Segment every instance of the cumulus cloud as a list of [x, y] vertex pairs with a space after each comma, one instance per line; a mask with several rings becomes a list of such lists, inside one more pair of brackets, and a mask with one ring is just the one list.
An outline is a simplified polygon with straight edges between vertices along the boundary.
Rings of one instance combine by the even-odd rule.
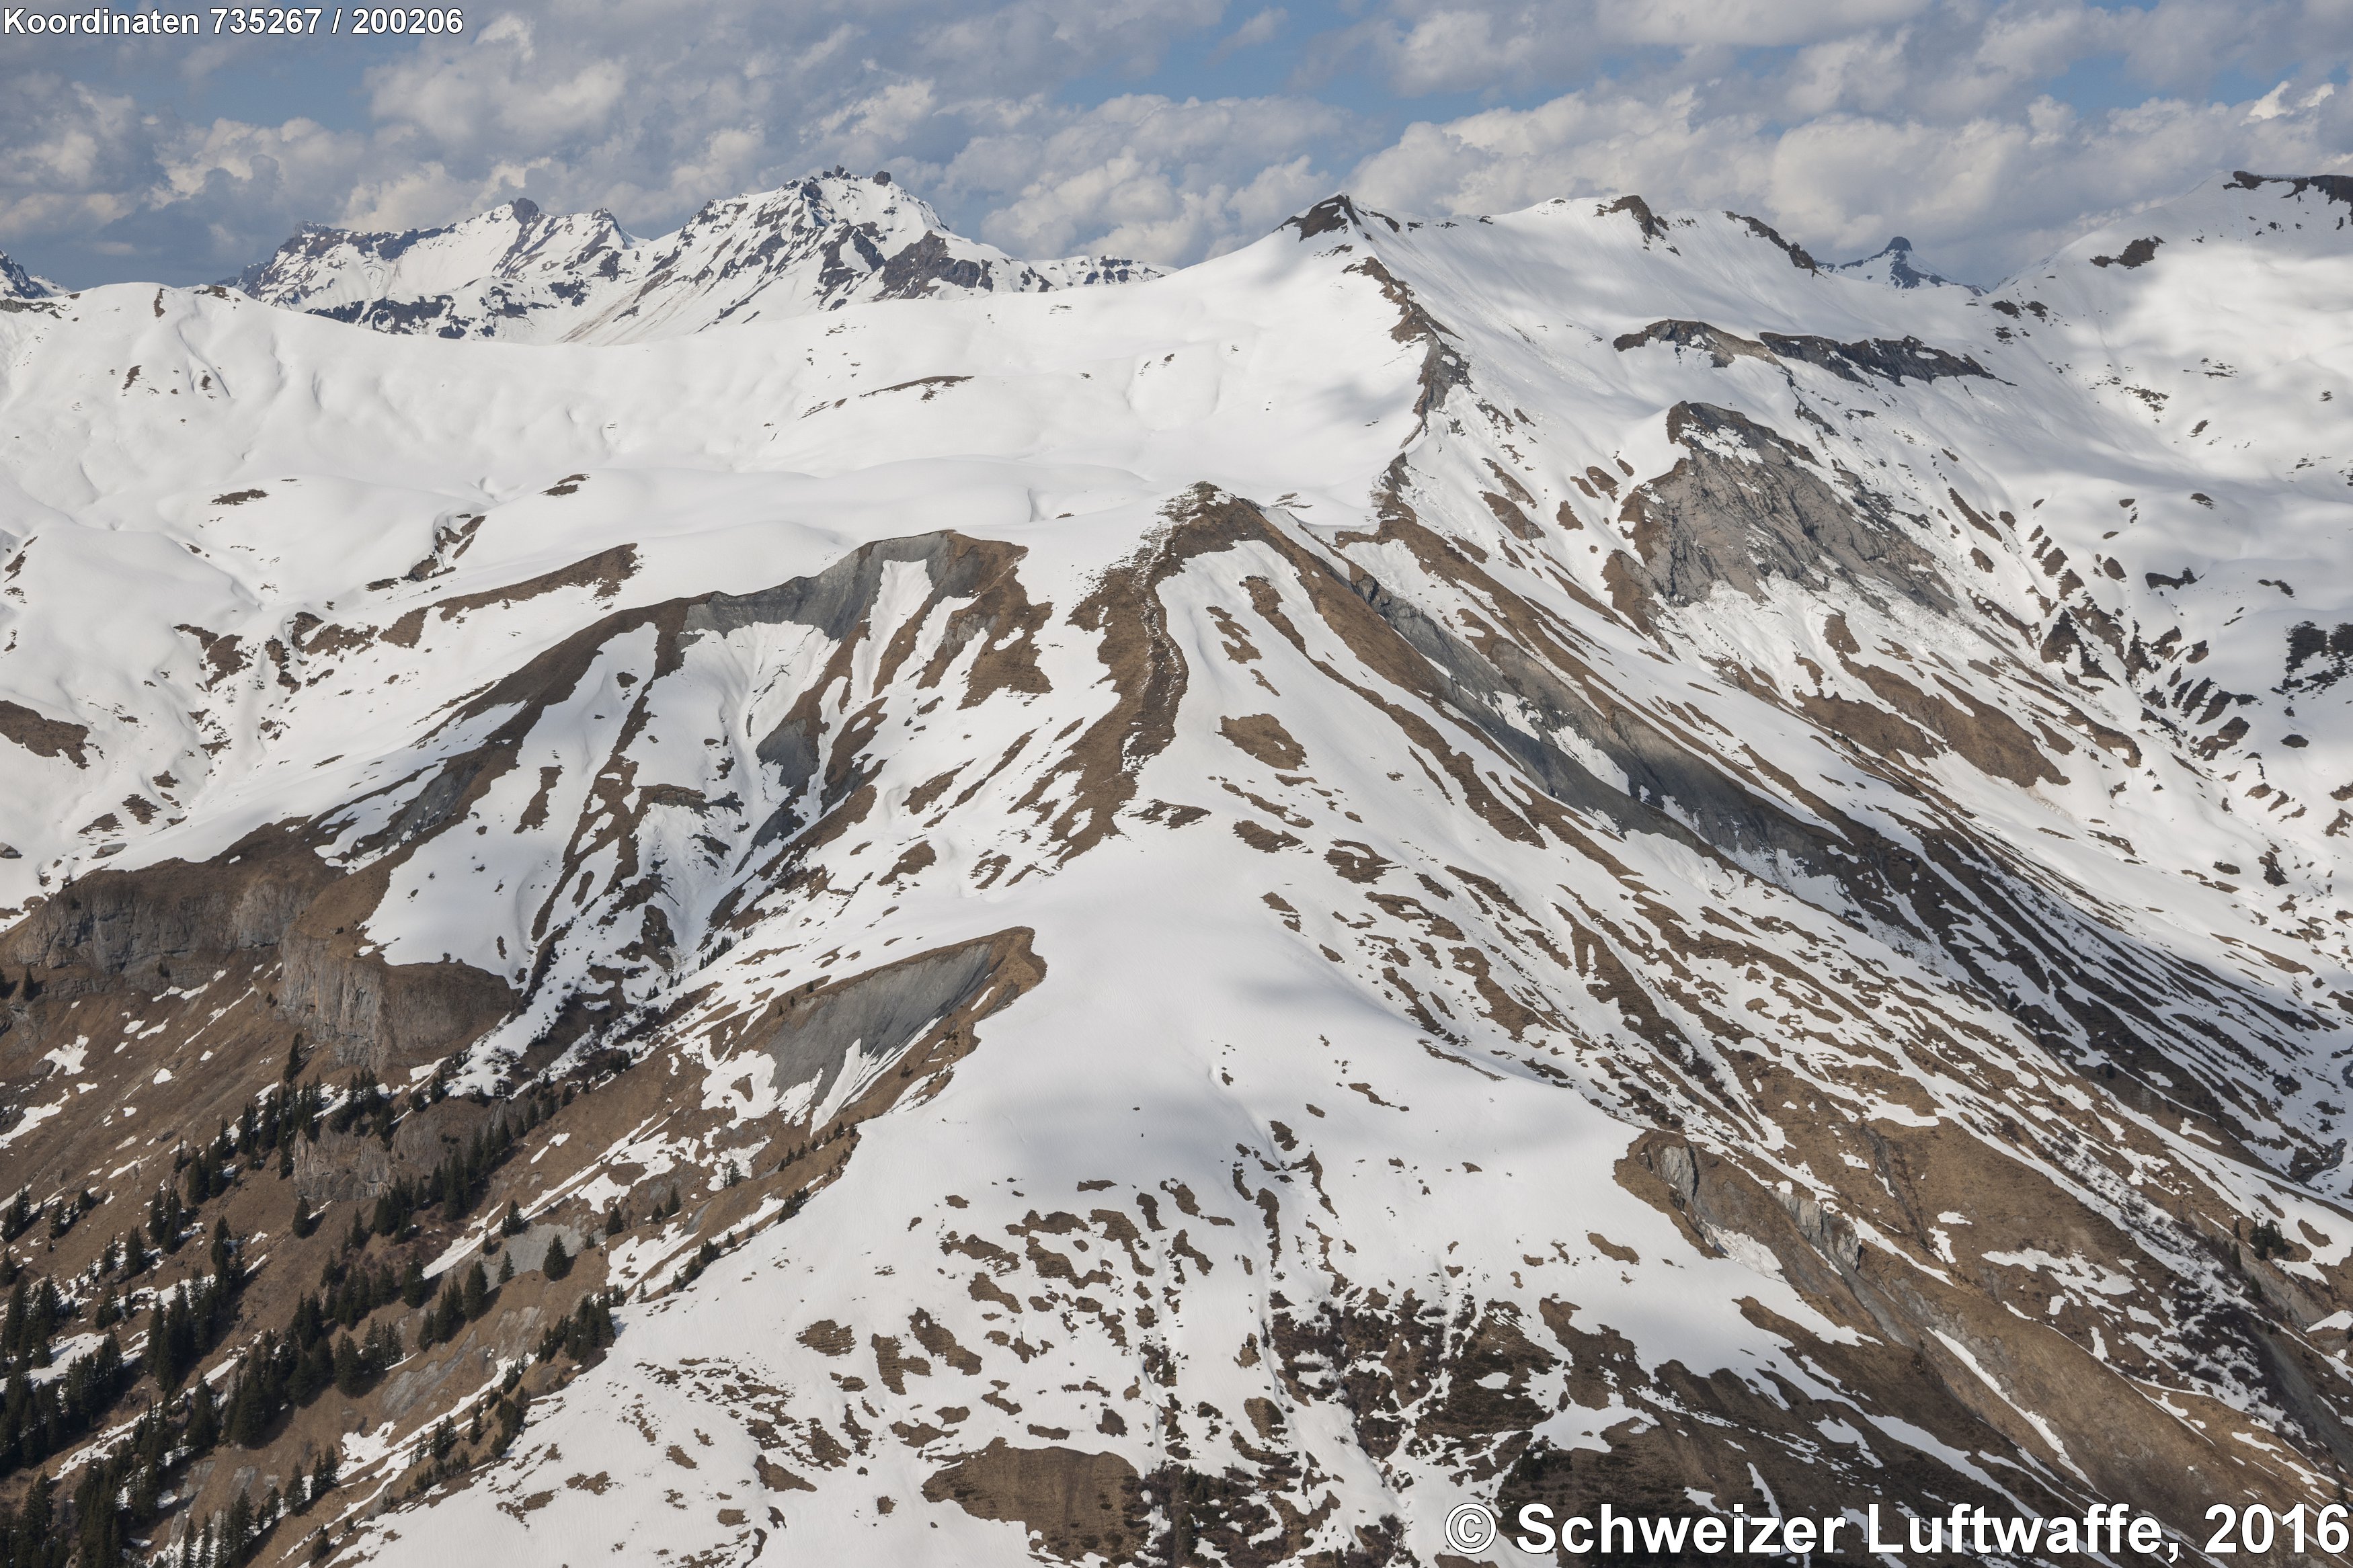
[[[67, 279], [138, 274], [186, 281], [234, 271], [305, 220], [393, 229], [448, 222], [521, 195], [557, 211], [605, 206], [638, 232], [659, 233], [708, 200], [781, 184], [816, 167], [890, 168], [965, 230], [1030, 255], [1100, 248], [1177, 264], [1231, 248], [1340, 184], [1393, 209], [1450, 213], [1507, 209], [1566, 194], [1635, 190], [1658, 203], [1748, 210], [1831, 256], [1861, 252], [1901, 230], [1949, 269], [1989, 279], [2106, 216], [2176, 194], [2216, 168], [2332, 172], [2353, 153], [2353, 95], [2334, 93], [2353, 57], [2353, 0], [1359, 0], [1332, 12], [1223, 0], [808, 0], [790, 7], [746, 7], [722, 0], [519, 0], [478, 31], [360, 55], [314, 47], [303, 68], [343, 72], [353, 111], [271, 114], [234, 48], [77, 40], [0, 58], [0, 245]], [[1268, 89], [1234, 94], [1237, 70]]]
[[136, 191], [153, 178], [154, 168], [135, 104], [128, 95], [107, 92], [54, 73], [27, 71], [11, 84], [16, 91], [0, 97], [0, 233], [101, 227], [132, 210]]
[[1288, 11], [1280, 5], [1258, 11], [1219, 41], [1208, 57], [1211, 63], [1220, 62], [1240, 50], [1257, 47], [1271, 41], [1282, 29], [1288, 19]]
[[1254, 237], [1330, 189], [1332, 179], [1306, 156], [1282, 153], [1345, 130], [1350, 117], [1326, 105], [1293, 99], [1184, 100], [1130, 94], [1077, 114], [1042, 109], [1001, 131], [977, 137], [936, 174], [943, 196], [989, 209], [981, 225], [982, 237], [1016, 252], [1054, 256], [1085, 247], [1154, 259], [1191, 259], [1223, 248], [1240, 237]]
[[1482, 91], [1498, 86], [1574, 79], [1623, 58], [1642, 58], [1662, 51], [1676, 56], [1715, 55], [1730, 50], [1782, 47], [1852, 36], [1900, 23], [1927, 10], [1928, 0], [1822, 0], [1795, 5], [1787, 0], [1393, 0], [1386, 8], [1321, 41], [1318, 64], [1327, 72], [1353, 63], [1377, 69], [1398, 92]]

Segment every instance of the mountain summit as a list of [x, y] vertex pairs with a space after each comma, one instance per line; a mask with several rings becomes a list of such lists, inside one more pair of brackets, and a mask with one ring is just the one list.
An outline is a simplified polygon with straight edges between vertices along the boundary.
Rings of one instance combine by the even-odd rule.
[[1028, 263], [949, 232], [928, 204], [894, 184], [887, 172], [860, 179], [837, 169], [776, 190], [708, 203], [674, 233], [649, 240], [628, 235], [607, 211], [554, 216], [522, 198], [447, 228], [369, 234], [308, 226], [229, 285], [262, 301], [396, 333], [529, 342], [626, 342], [681, 335], [729, 321], [767, 321], [870, 300], [949, 298], [1133, 281], [1158, 275], [1141, 262], [1088, 257]]
[[4, 252], [0, 252], [0, 299], [26, 300], [47, 298], [59, 292], [55, 285], [30, 273]]
[[1973, 294], [1984, 291], [1972, 285], [1957, 284], [1917, 265], [1911, 241], [1898, 235], [1879, 251], [1867, 258], [1837, 265], [1832, 270], [1840, 274], [1882, 283], [1894, 288], [1954, 287], [1965, 289]]
[[[1999, 289], [1856, 287], [1750, 219], [1586, 197], [1475, 219], [1416, 221], [1332, 197], [1250, 246], [1138, 288], [979, 289], [907, 262], [929, 220], [884, 187], [720, 204], [658, 246], [507, 208], [418, 299], [517, 253], [520, 319], [656, 339], [521, 346], [353, 328], [216, 289], [109, 287], [0, 317], [0, 1260], [14, 1270], [0, 1476], [84, 1539], [277, 1563], [1435, 1565], [1468, 1561], [1446, 1523], [1467, 1505], [1571, 1514], [2063, 1519], [2126, 1505], [2197, 1547], [2216, 1507], [2327, 1518], [2353, 1443], [2353, 184], [2242, 175], [2090, 234]], [[573, 304], [532, 279], [592, 278], [613, 258], [614, 291]]]

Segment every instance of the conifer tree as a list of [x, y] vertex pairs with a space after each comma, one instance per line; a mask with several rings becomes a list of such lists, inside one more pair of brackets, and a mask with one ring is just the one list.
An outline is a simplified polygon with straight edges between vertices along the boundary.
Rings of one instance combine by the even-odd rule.
[[355, 1397], [364, 1390], [365, 1376], [358, 1347], [348, 1333], [338, 1334], [333, 1350], [334, 1384], [337, 1389], [347, 1397]]

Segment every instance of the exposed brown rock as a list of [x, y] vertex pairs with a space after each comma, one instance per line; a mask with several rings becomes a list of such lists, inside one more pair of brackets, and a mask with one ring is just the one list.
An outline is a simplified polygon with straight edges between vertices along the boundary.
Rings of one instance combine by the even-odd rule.
[[1305, 752], [1275, 717], [1270, 714], [1257, 714], [1239, 718], [1223, 718], [1219, 723], [1219, 732], [1244, 752], [1273, 768], [1285, 771], [1297, 771], [1305, 765]]
[[87, 768], [86, 748], [89, 737], [88, 727], [46, 717], [21, 704], [0, 699], [0, 736], [42, 757], [64, 757], [79, 768]]
[[1014, 1447], [1000, 1438], [938, 1470], [923, 1485], [923, 1497], [932, 1502], [951, 1501], [978, 1518], [1023, 1523], [1044, 1552], [1060, 1561], [1076, 1562], [1092, 1554], [1115, 1562], [1134, 1561], [1145, 1539], [1145, 1511], [1138, 1472], [1116, 1454], [1086, 1452], [1059, 1446], [1034, 1448]]

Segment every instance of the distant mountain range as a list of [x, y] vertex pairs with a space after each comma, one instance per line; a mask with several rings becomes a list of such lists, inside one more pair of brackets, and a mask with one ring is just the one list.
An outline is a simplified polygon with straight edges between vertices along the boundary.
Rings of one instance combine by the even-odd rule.
[[1029, 262], [950, 232], [931, 206], [880, 173], [863, 179], [837, 170], [771, 191], [710, 202], [676, 232], [649, 240], [628, 235], [608, 211], [554, 216], [521, 198], [452, 226], [393, 234], [305, 226], [269, 258], [226, 281], [246, 294], [271, 303], [393, 332], [530, 342], [632, 342], [679, 336], [729, 321], [767, 321], [870, 300], [954, 298], [983, 293], [1029, 292], [1149, 279], [1158, 270], [1130, 259], [1088, 257]]
[[[436, 228], [370, 232], [305, 224], [269, 257], [222, 282], [267, 303], [395, 333], [522, 342], [623, 342], [680, 336], [725, 322], [776, 320], [867, 300], [949, 298], [1128, 283], [1162, 276], [1160, 269], [1136, 260], [1091, 255], [1029, 261], [952, 232], [931, 206], [881, 173], [857, 177], [837, 168], [776, 189], [709, 202], [675, 232], [651, 239], [632, 236], [608, 210], [554, 215], [521, 197], [461, 222]], [[1918, 263], [1908, 240], [1899, 236], [1876, 254], [1826, 269], [1901, 289], [1957, 285]], [[39, 300], [63, 291], [0, 254], [0, 300]]]

